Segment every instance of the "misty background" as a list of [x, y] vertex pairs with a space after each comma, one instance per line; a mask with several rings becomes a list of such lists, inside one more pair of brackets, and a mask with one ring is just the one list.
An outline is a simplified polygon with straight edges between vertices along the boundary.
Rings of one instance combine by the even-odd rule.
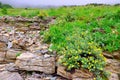
[[0, 0], [0, 2], [4, 3], [5, 4], [9, 4], [13, 6], [14, 7], [36, 7], [51, 6], [62, 6], [65, 5], [63, 6], [67, 5], [65, 6], [70, 5], [84, 5], [92, 3], [105, 4], [112, 4], [110, 5], [115, 4], [119, 4], [120, 2], [120, 0]]

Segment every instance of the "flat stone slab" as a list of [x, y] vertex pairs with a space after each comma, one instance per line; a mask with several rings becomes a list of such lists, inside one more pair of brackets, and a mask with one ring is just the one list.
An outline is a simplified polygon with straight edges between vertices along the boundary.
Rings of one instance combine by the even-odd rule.
[[4, 72], [0, 72], [0, 80], [22, 80], [24, 79], [20, 76], [21, 75], [16, 72], [2, 71]]
[[23, 53], [19, 56], [18, 56], [16, 61], [15, 64], [19, 69], [19, 70], [34, 71], [38, 71], [43, 72], [47, 74], [51, 74], [55, 73], [55, 58], [53, 57], [44, 58], [44, 56], [38, 56], [34, 54], [27, 52], [28, 53]]
[[82, 70], [76, 69], [73, 71], [69, 71], [71, 72], [66, 71], [64, 66], [59, 65], [57, 70], [57, 74], [71, 80], [93, 80], [93, 73], [92, 73], [87, 70]]

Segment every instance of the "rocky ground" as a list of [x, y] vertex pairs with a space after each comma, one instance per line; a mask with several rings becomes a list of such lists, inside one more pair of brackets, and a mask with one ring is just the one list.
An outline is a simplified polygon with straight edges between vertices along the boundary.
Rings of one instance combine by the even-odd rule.
[[[48, 51], [49, 45], [42, 42], [43, 40], [43, 36], [39, 34], [44, 30], [47, 30], [49, 26], [49, 24], [53, 24], [55, 22], [55, 18], [54, 17], [50, 18], [45, 18], [47, 19], [42, 20], [37, 17], [32, 18], [32, 19], [20, 17], [21, 16], [16, 16], [18, 17], [1, 17], [0, 20], [0, 80], [71, 80], [69, 79], [76, 80], [93, 80], [93, 74], [83, 70], [75, 70], [75, 72], [74, 73], [66, 72], [63, 66], [58, 66], [56, 60], [56, 56], [57, 56], [55, 52], [50, 52]], [[106, 70], [107, 70], [113, 73], [111, 75], [109, 79], [110, 80], [120, 80], [120, 61], [116, 60], [117, 59], [119, 59], [120, 60], [120, 52], [116, 52], [114, 55], [104, 54], [108, 59], [107, 58], [107, 63]], [[112, 59], [115, 58], [117, 58], [116, 59]]]

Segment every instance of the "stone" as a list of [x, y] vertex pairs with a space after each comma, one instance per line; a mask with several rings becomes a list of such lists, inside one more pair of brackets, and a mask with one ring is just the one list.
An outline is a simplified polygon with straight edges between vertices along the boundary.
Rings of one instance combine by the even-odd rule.
[[4, 72], [0, 72], [0, 80], [22, 80], [24, 79], [20, 76], [21, 75], [16, 72], [2, 71]]
[[76, 69], [73, 71], [66, 71], [64, 66], [58, 65], [57, 72], [57, 74], [64, 77], [68, 79], [72, 79], [73, 80], [74, 79], [75, 80], [75, 78], [78, 78], [78, 80], [81, 78], [83, 79], [81, 80], [88, 79], [88, 80], [91, 79], [93, 77], [93, 73], [92, 73], [87, 70], [80, 69]]
[[33, 58], [37, 57], [37, 56], [29, 52], [25, 52], [27, 53], [22, 53], [21, 55], [17, 57], [17, 60], [29, 60]]
[[103, 55], [107, 58], [113, 59], [113, 56], [109, 53], [103, 52]]
[[92, 78], [86, 79], [84, 78], [75, 78], [71, 80], [95, 80]]
[[13, 45], [12, 42], [8, 42], [8, 46], [7, 47], [8, 49], [12, 48]]
[[0, 72], [7, 70], [5, 68], [6, 64], [0, 64]]
[[5, 58], [6, 54], [6, 52], [0, 52], [0, 63], [4, 63]]
[[15, 72], [19, 70], [18, 69], [14, 63], [8, 63], [10, 64], [6, 64], [5, 69], [6, 70], [11, 72]]
[[1, 35], [0, 33], [0, 41], [7, 43], [8, 43], [9, 39], [7, 38], [10, 36]]
[[115, 60], [116, 59], [120, 60], [120, 52], [113, 52], [113, 56]]
[[51, 74], [55, 73], [55, 58], [53, 57], [45, 58], [42, 56], [38, 56], [34, 54], [27, 52], [28, 53], [24, 53], [17, 57], [16, 63], [15, 61], [16, 67], [17, 65], [20, 70], [34, 71], [38, 71], [43, 72], [47, 74]]
[[40, 30], [40, 26], [30, 26], [30, 29], [35, 30]]
[[9, 59], [15, 60], [18, 54], [19, 56], [21, 53], [21, 51], [16, 51], [12, 49], [11, 49], [7, 51], [6, 58]]
[[47, 54], [46, 55], [45, 53], [44, 58], [49, 58], [51, 56]]
[[44, 80], [42, 79], [36, 78], [29, 77], [29, 78], [24, 79], [26, 80]]
[[106, 70], [111, 72], [114, 73], [120, 73], [120, 61], [113, 59], [107, 59], [106, 63], [107, 61], [107, 64], [105, 68]]
[[5, 42], [0, 41], [0, 53], [2, 51], [3, 52], [7, 50], [7, 46]]
[[109, 80], [119, 80], [119, 78], [118, 74], [114, 73], [111, 73], [110, 78], [109, 76]]

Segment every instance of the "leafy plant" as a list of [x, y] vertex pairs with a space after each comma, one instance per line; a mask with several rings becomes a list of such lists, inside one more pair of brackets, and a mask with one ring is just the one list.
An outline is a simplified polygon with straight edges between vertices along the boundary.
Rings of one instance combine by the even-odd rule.
[[[104, 69], [106, 62], [105, 63], [105, 58], [102, 53], [102, 49], [100, 49], [98, 45], [94, 42], [92, 41], [92, 37], [89, 35], [87, 31], [82, 31], [82, 29], [79, 33], [77, 30], [79, 29], [75, 30], [74, 34], [72, 35], [67, 36], [66, 39], [66, 46], [61, 46], [61, 51], [60, 49], [59, 55], [60, 53], [63, 57], [60, 62], [62, 64], [67, 67], [68, 70], [70, 70], [74, 68], [79, 68], [77, 69], [82, 68], [87, 69], [92, 72], [95, 73], [96, 76], [98, 77], [98, 76], [102, 78], [103, 77], [99, 75], [103, 74]], [[99, 74], [96, 74], [96, 72], [99, 72]]]
[[17, 52], [19, 53], [16, 53], [16, 57], [20, 56], [21, 54], [21, 52]]

